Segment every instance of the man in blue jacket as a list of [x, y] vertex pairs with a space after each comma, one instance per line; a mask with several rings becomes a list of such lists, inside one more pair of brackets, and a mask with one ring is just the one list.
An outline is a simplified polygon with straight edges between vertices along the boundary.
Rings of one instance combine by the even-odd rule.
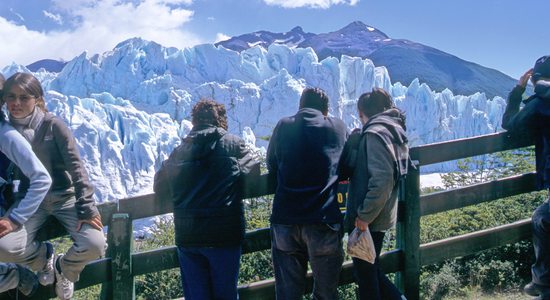
[[337, 187], [338, 183], [337, 164], [347, 136], [346, 126], [341, 120], [328, 117], [328, 96], [319, 88], [306, 88], [301, 95], [299, 111], [294, 116], [282, 118], [275, 128], [268, 147], [267, 156], [267, 164], [270, 174], [277, 177], [277, 186], [274, 198], [271, 220], [272, 253], [275, 274], [277, 299], [302, 299], [306, 285], [305, 279], [308, 261], [310, 262], [314, 280], [313, 295], [314, 299], [337, 299], [337, 286], [343, 257], [342, 240], [342, 218], [337, 201]]
[[[502, 127], [508, 130], [523, 133], [528, 132], [532, 134], [535, 140], [536, 172], [537, 186], [541, 189], [550, 189], [550, 183], [550, 56], [543, 56], [536, 61], [534, 68], [527, 71], [520, 79], [518, 84], [510, 93], [507, 106], [502, 121]], [[532, 267], [532, 281], [523, 288], [528, 295], [539, 296], [538, 299], [550, 299], [550, 207], [548, 199], [536, 209], [532, 216], [533, 236], [533, 243], [536, 260]], [[535, 94], [523, 101], [525, 105], [520, 111], [519, 107], [529, 78], [535, 86]]]

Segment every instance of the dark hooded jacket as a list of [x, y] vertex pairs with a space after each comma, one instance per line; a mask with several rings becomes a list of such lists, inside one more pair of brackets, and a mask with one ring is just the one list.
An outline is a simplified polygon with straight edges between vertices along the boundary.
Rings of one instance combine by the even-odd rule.
[[356, 161], [347, 163], [355, 166], [350, 179], [346, 211], [346, 227], [348, 231], [354, 228], [354, 222], [356, 217], [368, 223], [370, 231], [384, 231], [396, 225], [397, 213], [398, 180], [407, 173], [409, 155], [407, 138], [405, 132], [405, 126], [404, 115], [397, 109], [393, 108], [371, 117], [367, 123], [363, 126], [360, 139], [357, 148]]
[[517, 85], [511, 92], [508, 98], [508, 104], [504, 113], [502, 123], [502, 127], [513, 133], [520, 133], [518, 134], [529, 133], [534, 135], [535, 142], [537, 185], [540, 189], [550, 189], [550, 81], [538, 80], [535, 86], [535, 94], [524, 101], [525, 105], [520, 111], [520, 105], [525, 88]]
[[172, 200], [174, 204], [174, 216], [176, 245], [187, 247], [199, 246], [208, 247], [236, 246], [241, 244], [244, 237], [245, 225], [242, 200], [243, 190], [246, 179], [259, 177], [260, 173], [259, 164], [247, 149], [243, 140], [236, 136], [228, 133], [222, 128], [210, 126], [195, 126], [191, 132], [183, 140], [181, 145], [176, 148], [155, 175], [154, 190], [159, 198]]
[[271, 220], [273, 224], [328, 224], [341, 223], [342, 218], [337, 199], [338, 176], [337, 169], [338, 161], [347, 137], [347, 128], [341, 120], [325, 116], [319, 110], [311, 108], [301, 108], [296, 115], [281, 119], [275, 128], [268, 147], [267, 156], [267, 162], [269, 173], [277, 176], [277, 186], [274, 198]]

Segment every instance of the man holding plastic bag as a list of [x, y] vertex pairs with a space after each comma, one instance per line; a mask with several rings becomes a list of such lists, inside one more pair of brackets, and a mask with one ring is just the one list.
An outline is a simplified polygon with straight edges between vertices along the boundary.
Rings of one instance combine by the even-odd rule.
[[[349, 139], [349, 143], [345, 146], [340, 163], [349, 166], [354, 166], [351, 171], [345, 223], [350, 234], [348, 241], [348, 253], [353, 257], [354, 273], [359, 289], [359, 299], [404, 299], [401, 293], [385, 275], [379, 267], [379, 257], [384, 238], [385, 232], [396, 224], [397, 213], [398, 180], [407, 173], [408, 151], [404, 113], [395, 107], [390, 95], [382, 89], [374, 88], [372, 92], [362, 94], [357, 102], [359, 117], [363, 126], [359, 139]], [[349, 152], [356, 152], [352, 156]], [[355, 161], [347, 161], [351, 158]]]

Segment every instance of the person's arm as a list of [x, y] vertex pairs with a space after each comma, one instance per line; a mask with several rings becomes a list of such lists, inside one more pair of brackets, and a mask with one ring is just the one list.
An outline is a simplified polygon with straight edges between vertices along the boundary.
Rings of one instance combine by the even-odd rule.
[[[362, 203], [357, 210], [358, 220], [366, 225], [372, 223], [376, 218], [384, 207], [392, 192], [395, 182], [395, 171], [394, 160], [391, 153], [389, 152], [381, 138], [372, 133], [366, 133], [366, 142], [359, 146], [367, 148], [367, 166], [369, 175], [368, 186], [368, 191]], [[357, 226], [359, 229], [364, 230], [361, 226]]]
[[101, 218], [93, 197], [94, 193], [94, 189], [89, 180], [87, 172], [81, 159], [75, 139], [70, 129], [59, 119], [54, 119], [52, 125], [52, 132], [59, 152], [61, 153], [65, 166], [71, 177], [75, 190], [76, 203], [75, 204], [79, 221], [77, 231], [83, 223], [87, 223], [99, 230], [103, 227], [101, 222]]
[[171, 179], [169, 173], [169, 168], [171, 161], [177, 150], [177, 147], [170, 155], [168, 159], [164, 160], [159, 170], [155, 173], [154, 177], [154, 181], [153, 188], [155, 195], [156, 199], [163, 201], [171, 201], [170, 196], [170, 184], [169, 180]]
[[248, 148], [245, 144], [243, 140], [238, 145], [238, 153], [237, 157], [241, 173], [242, 185], [242, 190], [244, 195], [248, 195], [251, 190], [253, 190], [259, 186], [260, 170], [260, 163], [259, 161]]
[[357, 128], [352, 131], [352, 133], [348, 136], [339, 160], [338, 167], [338, 181], [347, 180], [352, 176], [356, 164], [357, 152], [359, 144], [361, 137], [361, 129]]
[[[36, 211], [46, 195], [51, 185], [51, 179], [46, 169], [34, 153], [30, 145], [23, 136], [21, 136], [12, 126], [5, 123], [0, 130], [0, 149], [21, 171], [30, 181], [29, 187], [23, 199], [12, 209], [10, 213], [4, 221], [8, 220], [16, 226], [12, 230], [26, 222]], [[5, 221], [3, 223], [2, 229], [0, 229], [0, 236], [7, 234]]]
[[279, 128], [281, 123], [279, 122], [274, 129], [271, 138], [270, 136], [266, 157], [266, 162], [268, 171], [270, 175], [276, 177], [277, 174], [278, 164], [276, 153], [278, 134]]
[[508, 101], [502, 120], [502, 128], [511, 131], [522, 131], [531, 129], [532, 123], [532, 117], [535, 111], [533, 106], [528, 104], [520, 111], [520, 105], [522, 100], [522, 96], [525, 91], [527, 83], [532, 73], [532, 68], [523, 74], [520, 78], [517, 85], [513, 88], [508, 97]]

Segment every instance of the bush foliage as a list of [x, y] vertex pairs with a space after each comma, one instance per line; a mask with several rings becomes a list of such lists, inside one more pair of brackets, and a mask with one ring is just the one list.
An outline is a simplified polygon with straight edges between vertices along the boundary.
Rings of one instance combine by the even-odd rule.
[[[466, 297], [468, 292], [474, 289], [486, 294], [493, 294], [505, 293], [519, 289], [525, 283], [530, 281], [530, 267], [534, 259], [531, 241], [524, 241], [519, 243], [504, 246], [488, 250], [469, 256], [451, 260], [444, 263], [423, 267], [421, 278], [421, 293], [423, 299], [441, 299], [447, 297]], [[424, 217], [421, 220], [421, 243], [429, 242], [501, 225], [531, 217], [532, 211], [545, 200], [547, 196], [545, 192], [532, 192], [532, 193], [515, 196]], [[513, 151], [508, 151], [476, 158], [465, 159], [458, 162], [459, 170], [442, 176], [445, 188], [450, 189], [534, 171], [534, 156], [532, 147]]]

